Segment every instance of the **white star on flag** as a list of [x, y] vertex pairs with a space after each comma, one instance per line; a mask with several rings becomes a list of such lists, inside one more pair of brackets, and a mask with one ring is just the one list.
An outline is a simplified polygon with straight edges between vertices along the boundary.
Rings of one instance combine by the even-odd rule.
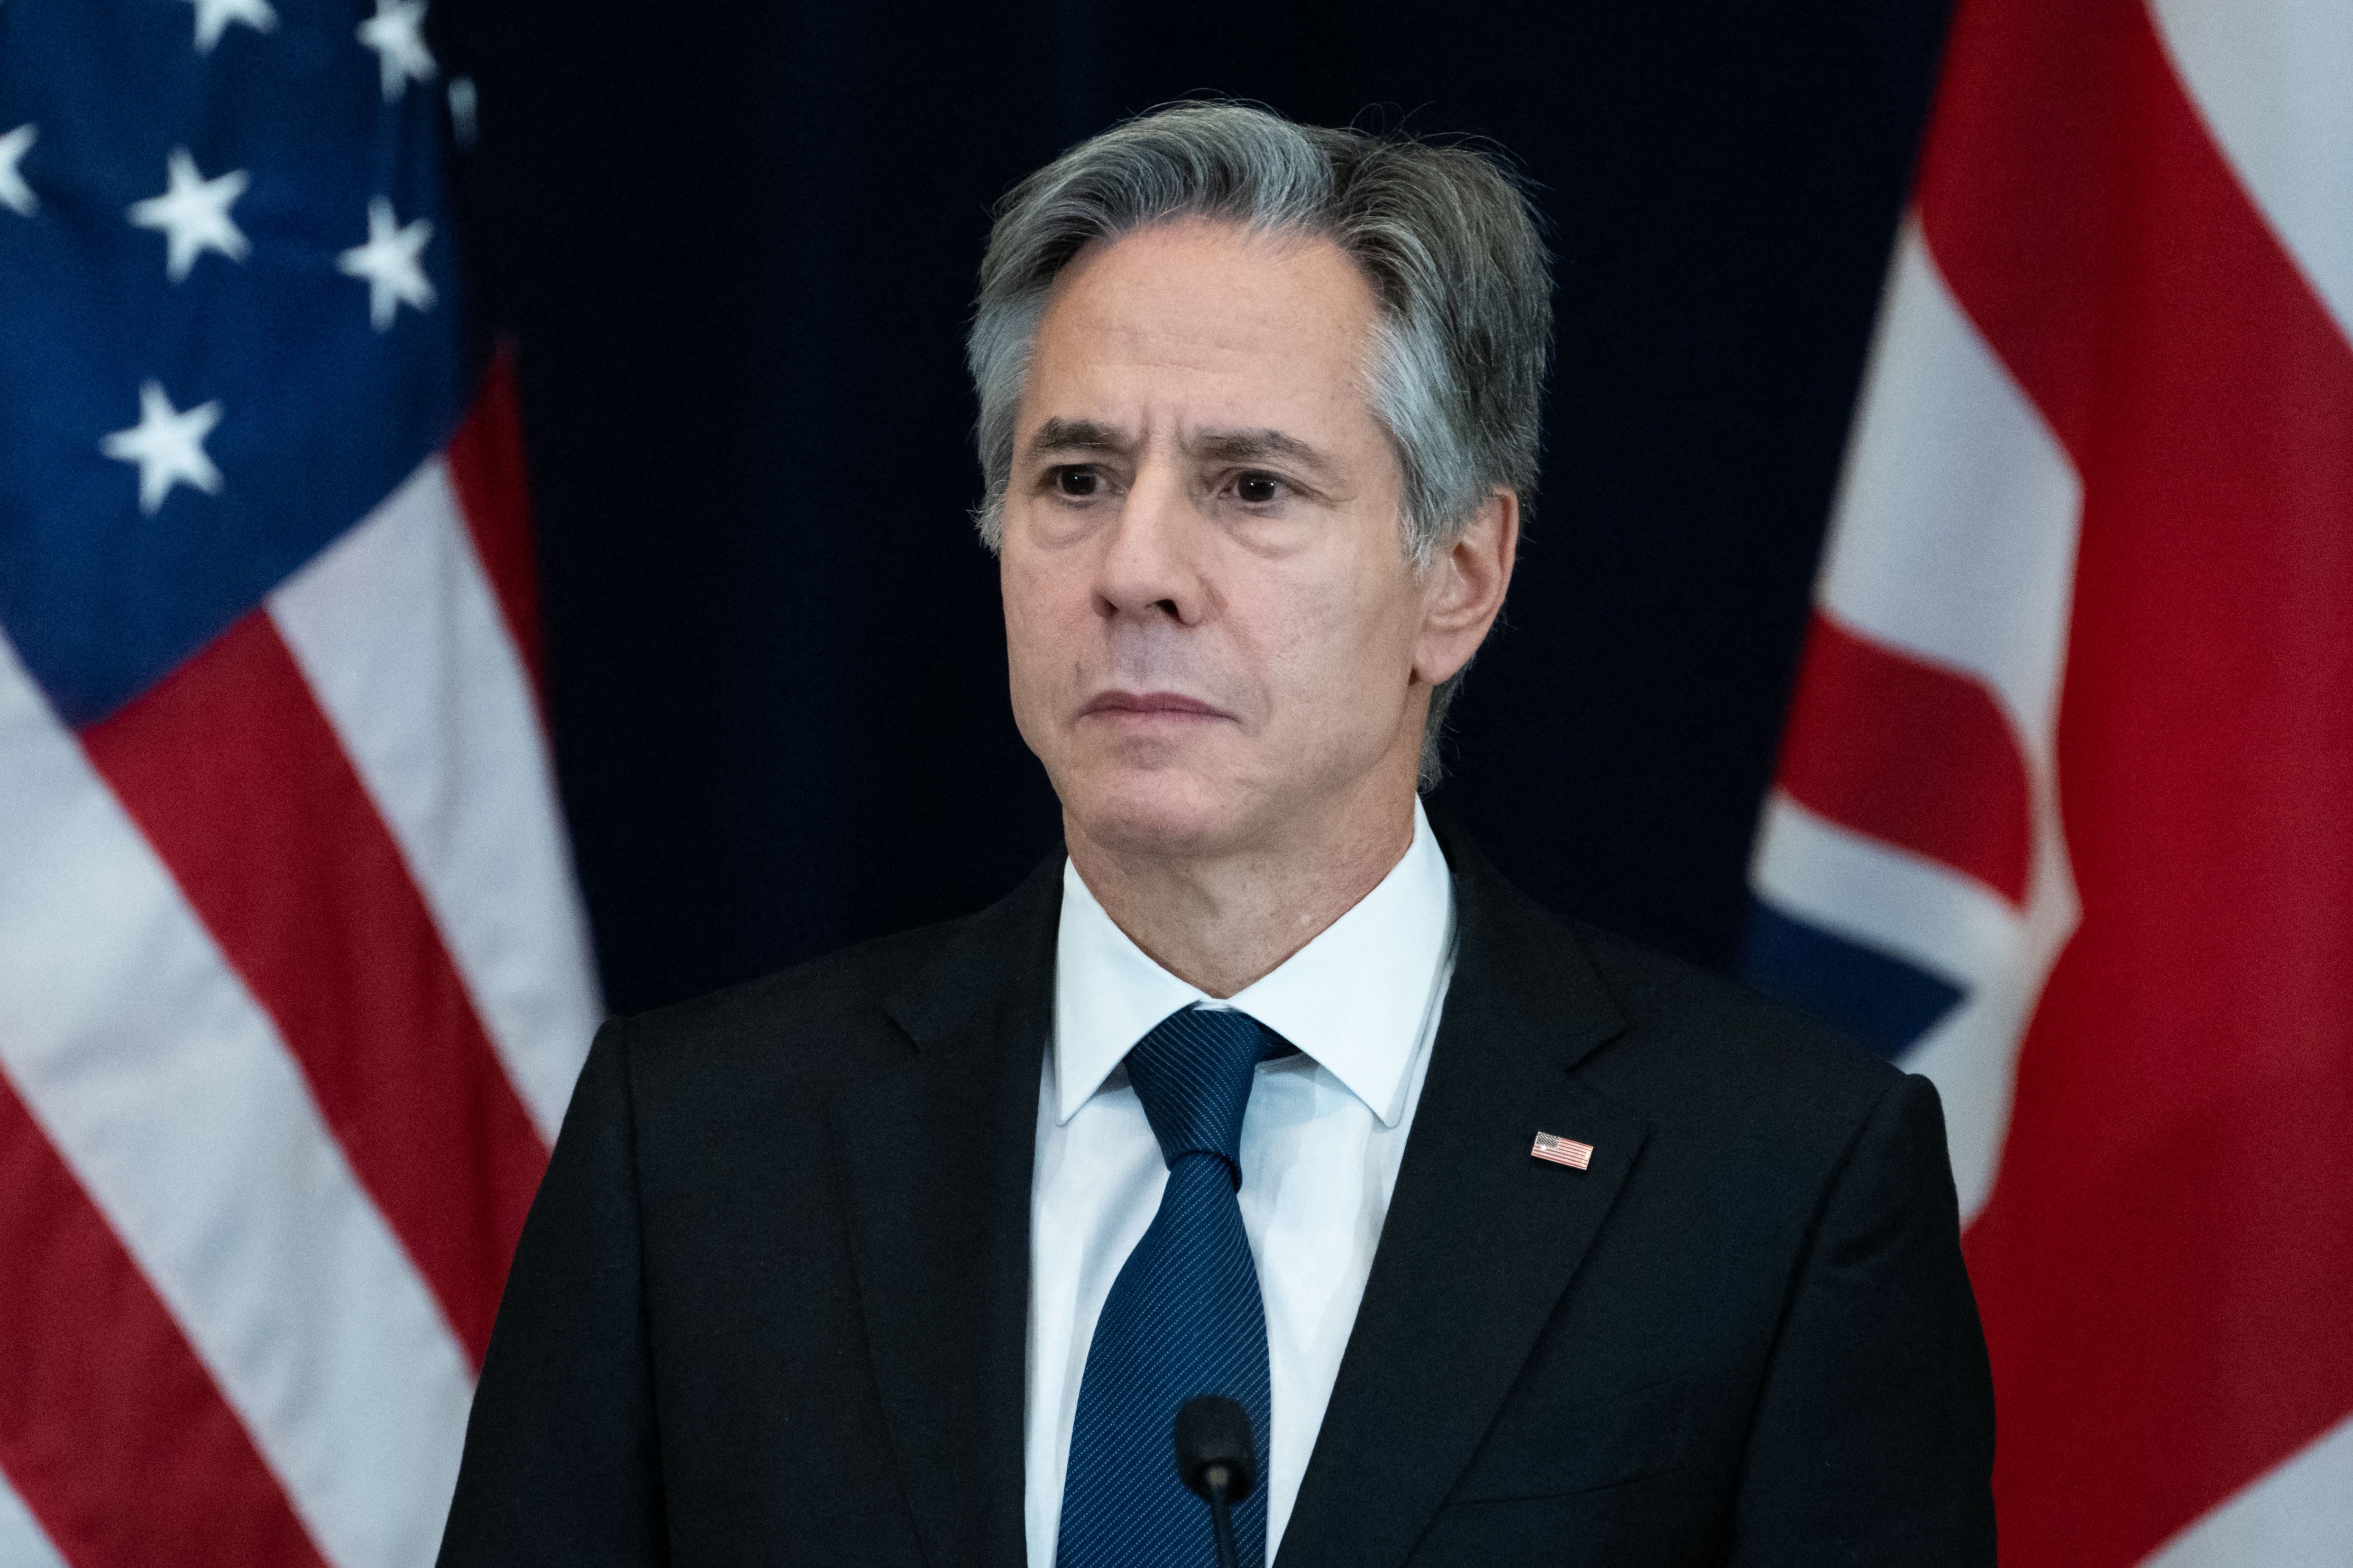
[[150, 378], [141, 387], [141, 418], [137, 426], [105, 435], [99, 443], [101, 453], [109, 458], [137, 464], [140, 471], [140, 508], [143, 514], [154, 514], [174, 484], [186, 483], [207, 493], [219, 493], [223, 476], [204, 450], [203, 442], [221, 418], [222, 406], [217, 399], [183, 412], [175, 410], [161, 385]]
[[419, 265], [420, 252], [432, 237], [434, 225], [421, 217], [404, 227], [397, 226], [390, 200], [378, 196], [368, 203], [369, 240], [340, 253], [338, 269], [347, 275], [366, 280], [370, 287], [370, 318], [375, 330], [382, 333], [392, 328], [399, 303], [406, 303], [421, 312], [433, 308], [438, 293]]
[[427, 8], [424, 0], [376, 0], [375, 15], [359, 26], [356, 36], [363, 44], [379, 53], [382, 94], [387, 103], [402, 96], [409, 80], [425, 81], [435, 76], [436, 63], [422, 37], [421, 26]]
[[190, 0], [195, 12], [195, 46], [199, 54], [210, 54], [230, 24], [242, 23], [264, 33], [273, 30], [279, 18], [268, 0]]
[[37, 127], [29, 122], [0, 135], [0, 204], [26, 217], [31, 217], [38, 208], [37, 197], [23, 178], [19, 166], [23, 158], [37, 138]]
[[248, 252], [248, 241], [229, 215], [229, 207], [244, 194], [250, 181], [244, 171], [233, 171], [208, 181], [203, 178], [188, 152], [183, 147], [170, 153], [167, 163], [168, 189], [161, 196], [136, 202], [127, 211], [132, 224], [163, 231], [167, 237], [167, 276], [174, 284], [186, 277], [203, 250], [215, 250], [237, 262]]

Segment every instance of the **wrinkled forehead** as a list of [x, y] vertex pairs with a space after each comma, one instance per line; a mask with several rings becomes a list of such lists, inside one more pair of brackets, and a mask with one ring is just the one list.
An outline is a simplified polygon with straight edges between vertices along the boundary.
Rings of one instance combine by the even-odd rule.
[[1155, 227], [1090, 245], [1059, 275], [1039, 323], [1023, 397], [1018, 445], [1029, 449], [1052, 423], [1051, 440], [1068, 445], [1089, 440], [1108, 450], [1151, 441], [1279, 455], [1287, 442], [1325, 450], [1368, 433], [1373, 421], [1366, 371], [1377, 322], [1377, 301], [1360, 270], [1335, 243], [1318, 237], [1261, 234], [1234, 225], [1195, 220]]

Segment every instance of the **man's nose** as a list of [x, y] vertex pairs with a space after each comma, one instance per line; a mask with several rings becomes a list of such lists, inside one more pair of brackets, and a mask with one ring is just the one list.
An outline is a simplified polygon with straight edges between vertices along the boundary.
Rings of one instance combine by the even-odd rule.
[[1137, 475], [1106, 538], [1097, 574], [1095, 595], [1098, 611], [1107, 619], [1127, 616], [1150, 618], [1167, 617], [1188, 626], [1200, 620], [1209, 599], [1202, 572], [1203, 524], [1181, 475], [1147, 464]]

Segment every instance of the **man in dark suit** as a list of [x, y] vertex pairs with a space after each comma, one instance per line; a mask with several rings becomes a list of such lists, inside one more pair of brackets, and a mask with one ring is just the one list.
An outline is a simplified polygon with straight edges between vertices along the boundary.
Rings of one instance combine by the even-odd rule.
[[1535, 908], [1418, 804], [1445, 702], [1501, 607], [1534, 474], [1550, 281], [1523, 197], [1476, 153], [1299, 126], [1238, 105], [1192, 104], [1142, 118], [1074, 149], [1012, 193], [993, 233], [971, 344], [987, 494], [979, 521], [1001, 561], [1014, 711], [1063, 802], [1067, 849], [993, 909], [607, 1029], [593, 1050], [515, 1262], [471, 1419], [443, 1563], [1195, 1563], [1211, 1561], [1208, 1511], [1176, 1479], [1169, 1423], [1194, 1394], [1230, 1397], [1249, 1419], [1260, 1475], [1235, 1513], [1245, 1563], [1990, 1564], [1991, 1399], [1934, 1091], [1717, 980]]

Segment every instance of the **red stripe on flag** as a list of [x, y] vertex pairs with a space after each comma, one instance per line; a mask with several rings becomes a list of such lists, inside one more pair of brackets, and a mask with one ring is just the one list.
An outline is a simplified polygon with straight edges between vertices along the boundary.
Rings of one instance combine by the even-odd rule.
[[446, 454], [453, 483], [474, 545], [534, 687], [544, 697], [543, 632], [520, 407], [511, 354], [502, 349], [491, 362], [475, 403], [448, 444]]
[[2026, 763], [2013, 729], [1988, 686], [1968, 676], [1932, 665], [1853, 633], [1818, 612], [1813, 619], [1779, 763], [1778, 782], [1792, 798], [1830, 821], [1939, 862], [2023, 905], [2031, 863], [2031, 799]]
[[162, 857], [232, 964], [278, 1025], [355, 1171], [441, 1302], [459, 1338], [479, 1366], [516, 1238], [547, 1153], [507, 1077], [401, 854], [274, 626], [256, 610], [130, 705], [81, 735], [90, 756]]
[[324, 1566], [275, 1478], [150, 1285], [5, 1078], [0, 1078], [0, 1321], [8, 1324], [8, 1353], [0, 1356], [0, 1467], [53, 1542], [76, 1568], [150, 1568], [158, 1563], [223, 1568]]
[[2002, 1425], [1997, 1480], [2007, 1564], [2126, 1565], [2353, 1411], [2353, 352], [2233, 177], [2169, 66], [2146, 10], [2130, 0], [1967, 0], [1957, 18], [1919, 196], [1926, 235], [1957, 298], [2063, 441], [2084, 482], [2084, 511], [2057, 756], [2065, 831], [2084, 913], [2024, 1041], [2011, 1129], [1993, 1199], [1968, 1237], [1968, 1254], [1996, 1366]]

